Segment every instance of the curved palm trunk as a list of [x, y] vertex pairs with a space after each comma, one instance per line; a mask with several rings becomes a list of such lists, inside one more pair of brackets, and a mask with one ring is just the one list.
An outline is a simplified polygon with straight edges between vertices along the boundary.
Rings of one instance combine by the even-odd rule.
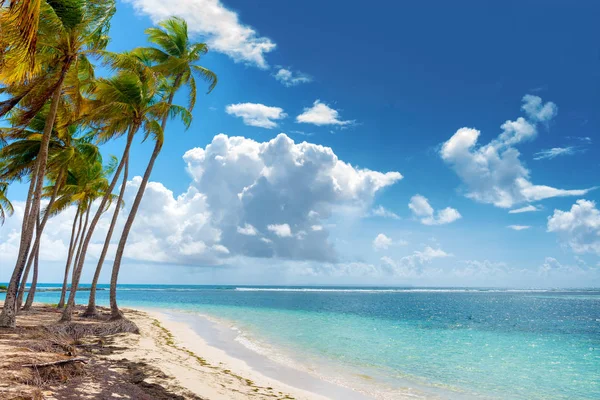
[[18, 313], [21, 308], [26, 288], [26, 285], [36, 252], [37, 252], [37, 248], [34, 246], [32, 250], [29, 255], [27, 264], [24, 272], [22, 277], [18, 292], [17, 300], [17, 304], [16, 308]]
[[156, 159], [160, 153], [162, 146], [162, 140], [157, 140], [151, 157], [138, 190], [120, 239], [115, 258], [111, 275], [110, 292], [111, 319], [121, 319], [123, 316], [118, 307], [116, 297], [116, 289], [119, 272], [126, 242], [142, 199]]
[[[74, 265], [76, 265], [81, 257], [83, 241], [88, 227], [89, 218], [91, 207], [91, 203], [85, 212], [85, 219], [82, 228], [80, 224], [81, 234], [79, 244], [75, 253], [75, 261]], [[67, 304], [67, 307], [74, 306], [75, 302], [75, 296], [70, 296], [74, 292], [73, 287], [73, 282], [75, 275], [75, 269], [73, 269], [71, 279], [71, 286], [69, 289], [69, 296]], [[83, 212], [80, 216], [83, 217]], [[80, 222], [81, 225], [81, 219]]]
[[[90, 211], [91, 211], [91, 204], [89, 204], [87, 209], [85, 213], [85, 218], [83, 226], [81, 233], [80, 241], [75, 255], [75, 265], [77, 264], [81, 256], [82, 252], [82, 250], [83, 240], [87, 231], [88, 227]], [[75, 270], [73, 270], [71, 279], [74, 280], [73, 279], [75, 275]]]
[[31, 285], [28, 294], [25, 305], [23, 309], [25, 311], [30, 310], [33, 304], [34, 299], [37, 288], [38, 277], [39, 267], [39, 254], [40, 250], [39, 245], [36, 250], [34, 264], [33, 276]]
[[[81, 231], [82, 223], [82, 216], [79, 207], [75, 215], [69, 247], [69, 251], [66, 264], [65, 269], [63, 284], [61, 290], [61, 296], [57, 308], [63, 308], [64, 306], [68, 281], [68, 276], [70, 271], [71, 263], [77, 242]], [[75, 235], [76, 228], [78, 233]], [[77, 230], [77, 225], [79, 227]]]
[[71, 306], [67, 305], [63, 311], [60, 321], [63, 322], [71, 321], [72, 312], [72, 304], [74, 304], [74, 297], [78, 286], [81, 273], [85, 259], [86, 252], [92, 237], [93, 232], [107, 204], [108, 200], [118, 181], [125, 164], [128, 160], [130, 148], [135, 134], [139, 128], [139, 124], [135, 124], [129, 131], [126, 144], [124, 151], [112, 181], [105, 195], [102, 199], [101, 203], [90, 225], [90, 229], [85, 237], [82, 250], [82, 256], [74, 266], [75, 271], [74, 278], [71, 284], [71, 290], [69, 296], [69, 302]]
[[[17, 313], [20, 309], [22, 304], [27, 281], [34, 257], [39, 253], [39, 249], [41, 242], [41, 237], [44, 229], [49, 217], [51, 209], [56, 199], [63, 175], [63, 171], [61, 170], [57, 178], [52, 194], [41, 222], [39, 220], [39, 214], [36, 220], [35, 242], [29, 255], [27, 265], [20, 284], [17, 300]], [[30, 296], [28, 293], [28, 299]]]
[[[121, 261], [128, 235], [130, 231], [149, 179], [156, 159], [160, 153], [163, 144], [162, 140], [157, 140], [142, 181], [135, 198], [129, 215], [127, 220], [120, 240], [111, 275], [110, 294], [111, 319], [119, 319], [123, 317], [117, 305], [116, 290]], [[174, 98], [175, 93], [183, 77], [180, 75], [175, 78], [174, 84], [168, 99], [168, 105], [171, 106]], [[164, 132], [169, 114], [165, 114], [161, 122], [161, 130]]]
[[2, 313], [0, 315], [0, 327], [5, 327], [14, 328], [16, 325], [16, 305], [18, 285], [27, 260], [27, 257], [33, 236], [35, 221], [39, 212], [42, 193], [42, 189], [48, 157], [49, 144], [60, 101], [62, 86], [70, 61], [64, 65], [56, 88], [53, 94], [49, 112], [46, 119], [37, 159], [36, 173], [30, 184], [34, 187], [31, 206], [25, 228], [21, 234], [21, 242], [16, 264], [11, 277], [7, 291]]
[[123, 174], [122, 185], [119, 194], [116, 206], [109, 229], [107, 233], [102, 251], [96, 268], [90, 290], [88, 305], [86, 310], [83, 316], [90, 317], [97, 315], [95, 300], [96, 296], [96, 291], [99, 278], [112, 236], [118, 217], [125, 191], [128, 177], [128, 160], [125, 163]]

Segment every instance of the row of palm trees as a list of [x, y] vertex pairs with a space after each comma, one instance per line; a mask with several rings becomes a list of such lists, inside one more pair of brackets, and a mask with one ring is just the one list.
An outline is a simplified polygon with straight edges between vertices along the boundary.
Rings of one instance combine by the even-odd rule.
[[[25, 204], [17, 259], [8, 287], [0, 321], [1, 327], [14, 327], [17, 313], [21, 308], [29, 275], [33, 268], [33, 276], [24, 309], [31, 307], [37, 282], [42, 235], [48, 219], [68, 209], [75, 209], [59, 307], [63, 308], [61, 321], [71, 321], [77, 291], [90, 243], [100, 218], [112, 209], [111, 222], [95, 269], [86, 316], [96, 316], [95, 296], [99, 277], [111, 243], [127, 184], [130, 152], [136, 138], [154, 141], [154, 148], [120, 236], [112, 268], [110, 291], [111, 318], [123, 318], [116, 300], [116, 287], [127, 240], [155, 163], [164, 143], [164, 132], [169, 119], [178, 118], [189, 128], [196, 99], [196, 78], [207, 82], [209, 94], [218, 82], [212, 71], [196, 64], [209, 49], [204, 43], [192, 43], [188, 36], [187, 25], [183, 19], [171, 18], [146, 31], [150, 45], [122, 53], [112, 53], [106, 50], [111, 18], [116, 11], [115, 0], [0, 0], [0, 115], [9, 125], [0, 129], [0, 223], [14, 211], [7, 195], [9, 183], [29, 180], [29, 188]], [[119, 159], [113, 157], [105, 163], [98, 146], [124, 136], [125, 146]], [[185, 85], [189, 101], [186, 107], [174, 104], [175, 95]], [[108, 77], [96, 77], [95, 72], [96, 63], [101, 63], [114, 73]], [[119, 194], [113, 193], [120, 180]]]

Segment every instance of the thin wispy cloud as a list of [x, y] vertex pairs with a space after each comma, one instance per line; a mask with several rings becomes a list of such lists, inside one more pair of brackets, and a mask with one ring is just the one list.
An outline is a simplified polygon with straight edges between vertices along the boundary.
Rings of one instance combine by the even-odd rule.
[[296, 86], [301, 84], [306, 83], [312, 82], [312, 78], [310, 75], [297, 71], [293, 71], [289, 69], [284, 68], [280, 68], [273, 76], [277, 80], [285, 86], [288, 87]]
[[577, 154], [585, 151], [584, 149], [580, 149], [575, 146], [570, 146], [566, 147], [558, 147], [547, 149], [542, 150], [534, 154], [534, 160], [553, 159], [559, 156], [564, 156]]
[[520, 213], [533, 212], [539, 211], [543, 208], [532, 205], [528, 205], [523, 207], [515, 209], [509, 211], [509, 214], [516, 214]]
[[510, 225], [506, 227], [508, 228], [517, 231], [525, 230], [531, 228], [531, 226], [523, 225]]
[[395, 219], [397, 220], [401, 218], [395, 213], [387, 209], [380, 205], [377, 207], [372, 209], [366, 216], [369, 217], [377, 217]]

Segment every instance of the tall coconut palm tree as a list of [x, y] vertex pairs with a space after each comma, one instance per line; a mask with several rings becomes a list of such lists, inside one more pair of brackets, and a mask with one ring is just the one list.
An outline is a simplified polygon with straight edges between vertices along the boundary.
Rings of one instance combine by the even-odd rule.
[[[128, 162], [129, 152], [135, 135], [139, 129], [149, 132], [154, 129], [157, 119], [162, 118], [165, 113], [172, 112], [177, 114], [179, 110], [171, 110], [166, 107], [161, 95], [161, 85], [159, 77], [149, 69], [142, 59], [134, 54], [126, 53], [119, 55], [106, 54], [111, 63], [119, 71], [114, 77], [98, 79], [92, 96], [94, 100], [94, 114], [90, 115], [91, 121], [98, 120], [102, 127], [98, 131], [98, 140], [103, 141], [127, 131], [127, 138], [124, 151], [107, 193], [112, 193], [116, 185], [124, 166]], [[74, 273], [67, 305], [63, 311], [61, 321], [70, 321], [73, 307], [75, 303], [75, 296], [93, 230], [99, 219], [108, 199], [104, 197], [100, 204], [100, 208], [90, 223], [90, 230], [85, 236], [82, 246], [82, 255], [74, 266]]]
[[[191, 112], [196, 102], [196, 85], [194, 75], [198, 76], [209, 83], [209, 94], [217, 84], [217, 77], [215, 73], [206, 68], [195, 64], [208, 50], [205, 43], [190, 43], [188, 35], [187, 23], [182, 18], [171, 18], [159, 24], [160, 28], [149, 28], [146, 32], [149, 37], [149, 41], [158, 47], [137, 48], [134, 52], [154, 64], [153, 69], [165, 76], [167, 80], [165, 89], [167, 100], [164, 108], [171, 110], [163, 116], [160, 127], [153, 130], [155, 146], [147, 168], [139, 188], [123, 232], [117, 251], [117, 255], [111, 276], [110, 295], [113, 318], [119, 318], [120, 314], [116, 300], [116, 287], [121, 260], [127, 238], [156, 160], [161, 151], [164, 140], [163, 133], [170, 114], [179, 113], [187, 127], [191, 122]], [[189, 88], [189, 100], [188, 111], [173, 106], [173, 99], [176, 92], [184, 85]], [[86, 315], [95, 315], [95, 289], [97, 279], [92, 284]], [[99, 276], [103, 259], [97, 265], [95, 276]], [[105, 248], [107, 248], [110, 237], [106, 237]]]
[[[106, 35], [110, 20], [115, 11], [115, 0], [53, 0], [57, 8], [50, 7], [46, 1], [41, 6], [37, 41], [36, 56], [41, 66], [39, 74], [28, 79], [30, 86], [40, 81], [43, 73], [48, 90], [43, 92], [50, 95], [50, 108], [46, 119], [39, 152], [37, 156], [34, 177], [31, 182], [25, 212], [17, 261], [10, 280], [0, 320], [0, 327], [15, 327], [17, 289], [26, 261], [31, 244], [42, 195], [42, 189], [48, 157], [48, 147], [62, 94], [63, 84], [71, 68], [77, 68], [78, 63], [91, 64], [87, 59], [88, 55], [104, 48], [108, 41]], [[20, 104], [26, 112], [20, 113], [21, 126], [26, 126], [34, 115], [42, 108], [46, 101], [43, 97], [26, 100], [28, 91], [16, 98], [8, 99], [15, 105]], [[22, 67], [5, 56], [0, 73], [0, 83], [7, 85], [18, 82], [17, 76]]]

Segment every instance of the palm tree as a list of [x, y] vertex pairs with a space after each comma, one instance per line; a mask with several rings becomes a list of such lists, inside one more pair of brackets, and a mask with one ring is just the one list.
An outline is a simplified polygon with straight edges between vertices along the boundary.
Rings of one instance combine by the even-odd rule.
[[10, 216], [14, 213], [14, 209], [11, 203], [7, 197], [7, 193], [8, 185], [6, 182], [0, 182], [0, 225], [4, 224], [6, 216]]
[[[152, 131], [155, 141], [155, 146], [123, 231], [119, 244], [111, 276], [110, 299], [112, 314], [113, 318], [119, 318], [121, 314], [118, 309], [116, 298], [116, 287], [120, 265], [126, 241], [134, 220], [157, 157], [160, 153], [164, 140], [163, 134], [169, 115], [179, 114], [188, 127], [191, 121], [191, 112], [196, 102], [196, 86], [194, 75], [198, 75], [210, 84], [208, 92], [212, 91], [217, 83], [217, 76], [211, 71], [201, 66], [195, 64], [208, 49], [205, 43], [190, 43], [185, 20], [178, 18], [172, 18], [158, 24], [162, 28], [151, 28], [145, 31], [149, 36], [149, 40], [159, 47], [147, 47], [134, 50], [141, 58], [157, 63], [152, 68], [168, 78], [166, 91], [167, 101], [164, 108], [170, 111], [163, 115], [160, 130], [156, 126]], [[188, 111], [172, 104], [175, 93], [184, 85], [189, 87], [189, 102]], [[102, 265], [102, 257], [96, 269], [95, 280], [92, 284], [86, 315], [95, 315], [95, 288]], [[110, 240], [110, 235], [104, 245], [106, 249]]]
[[[17, 311], [22, 303], [27, 279], [36, 254], [39, 250], [41, 236], [49, 217], [59, 190], [62, 186], [70, 166], [96, 159], [99, 155], [99, 149], [85, 139], [76, 138], [80, 130], [77, 119], [83, 107], [74, 107], [70, 104], [78, 102], [81, 95], [70, 92], [61, 104], [49, 145], [48, 158], [47, 177], [55, 183], [50, 189], [44, 191], [44, 197], [49, 198], [49, 202], [41, 222], [36, 221], [36, 233], [33, 247], [29, 254], [28, 261], [22, 277], [17, 298]], [[4, 160], [0, 170], [0, 180], [6, 180], [11, 181], [20, 180], [25, 176], [31, 177], [39, 149], [46, 118], [48, 107], [44, 107], [41, 112], [36, 115], [26, 128], [0, 128], [0, 134], [13, 141], [0, 150], [0, 155]], [[71, 87], [82, 86], [84, 74], [78, 73], [76, 78], [66, 80]]]
[[[98, 139], [102, 142], [127, 132], [127, 139], [121, 160], [116, 170], [112, 181], [106, 193], [111, 194], [128, 159], [130, 149], [135, 134], [141, 129], [147, 132], [151, 132], [156, 124], [156, 118], [162, 118], [165, 113], [169, 111], [160, 97], [160, 77], [150, 70], [139, 56], [129, 53], [123, 54], [106, 54], [106, 57], [114, 68], [118, 69], [118, 73], [114, 77], [97, 79], [92, 97], [94, 113], [89, 116], [90, 120], [98, 122], [101, 126], [98, 130]], [[90, 224], [90, 228], [82, 243], [82, 255], [74, 265], [73, 278], [68, 302], [63, 311], [61, 321], [70, 321], [76, 293], [89, 244], [91, 240], [91, 235], [108, 201], [108, 195], [101, 200], [99, 208]]]
[[[29, 78], [19, 94], [9, 98], [8, 106], [0, 110], [4, 114], [20, 104], [24, 112], [19, 112], [20, 125], [25, 127], [50, 97], [50, 107], [46, 119], [34, 173], [31, 181], [24, 214], [21, 238], [16, 264], [10, 280], [0, 320], [0, 327], [15, 327], [17, 287], [24, 268], [34, 232], [35, 224], [39, 211], [48, 156], [48, 148], [63, 90], [63, 84], [71, 68], [79, 69], [79, 64], [92, 65], [86, 57], [106, 47], [107, 41], [106, 33], [109, 27], [109, 22], [115, 11], [115, 0], [55, 0], [56, 8], [51, 7], [45, 2], [41, 3], [36, 52], [36, 61], [40, 66], [40, 71]], [[4, 85], [12, 85], [8, 92], [11, 96], [20, 87], [15, 83], [20, 83], [19, 75], [23, 69], [10, 53], [4, 55], [0, 75], [0, 82]], [[27, 98], [35, 89], [44, 95]]]

